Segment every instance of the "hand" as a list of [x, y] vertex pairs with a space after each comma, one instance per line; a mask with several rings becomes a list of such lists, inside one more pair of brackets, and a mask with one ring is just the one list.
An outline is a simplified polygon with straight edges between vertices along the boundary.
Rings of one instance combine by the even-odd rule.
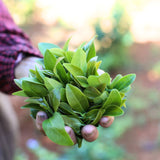
[[[27, 58], [26, 58], [16, 66], [15, 71], [15, 75], [18, 79], [23, 77], [27, 77], [29, 72], [29, 69], [35, 69], [35, 65], [39, 65], [36, 62], [37, 59], [40, 59], [36, 57], [29, 57]], [[89, 124], [89, 125], [84, 126], [81, 131], [83, 137], [86, 141], [91, 142], [97, 139], [97, 138], [99, 134], [97, 128], [94, 126]], [[40, 111], [37, 113], [36, 120], [36, 125], [39, 130], [45, 134], [42, 127], [42, 122], [48, 118], [46, 113], [42, 111]], [[103, 116], [99, 122], [100, 125], [105, 128], [109, 127], [113, 122], [114, 121], [114, 117], [110, 116]], [[68, 126], [65, 126], [65, 129], [66, 131], [70, 136], [74, 143], [75, 144], [77, 143], [75, 134], [72, 128]], [[105, 72], [101, 70], [98, 70], [99, 75], [100, 74], [102, 74]]]
[[[91, 142], [97, 139], [99, 134], [97, 128], [94, 126], [90, 124], [85, 126], [84, 126], [81, 131], [81, 133], [83, 137], [86, 141]], [[45, 132], [43, 131], [42, 124], [44, 120], [48, 119], [47, 114], [45, 112], [41, 111], [40, 110], [37, 114], [36, 119], [36, 125], [39, 130], [45, 135]], [[112, 116], [105, 116], [103, 117], [102, 117], [100, 121], [99, 122], [99, 123], [102, 127], [107, 128], [113, 123], [114, 119], [114, 117]], [[65, 126], [66, 133], [67, 132], [70, 136], [71, 138], [75, 145], [77, 143], [75, 134], [72, 128], [68, 126]]]

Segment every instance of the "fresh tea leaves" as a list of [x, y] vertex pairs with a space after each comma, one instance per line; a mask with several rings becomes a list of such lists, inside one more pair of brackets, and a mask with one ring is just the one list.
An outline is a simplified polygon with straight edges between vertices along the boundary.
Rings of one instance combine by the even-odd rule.
[[51, 140], [57, 144], [67, 146], [74, 145], [70, 137], [65, 130], [65, 125], [70, 126], [74, 130], [79, 147], [81, 146], [82, 142], [81, 128], [87, 124], [91, 124], [97, 126], [99, 125], [99, 120], [104, 116], [119, 116], [124, 114], [122, 107], [126, 107], [125, 103], [127, 99], [126, 94], [131, 88], [131, 85], [136, 78], [136, 74], [130, 74], [123, 76], [119, 73], [112, 81], [109, 73], [98, 74], [98, 72], [101, 61], [97, 61], [97, 58], [94, 43], [95, 36], [92, 40], [87, 43], [83, 43], [74, 51], [69, 51], [69, 46], [70, 38], [65, 44], [63, 48], [61, 48], [56, 45], [48, 43], [39, 43], [38, 47], [44, 58], [40, 59], [38, 63], [42, 66], [40, 70], [36, 65], [35, 70], [30, 70], [29, 77], [19, 79], [15, 79], [15, 82], [21, 90], [12, 94], [14, 95], [30, 97], [26, 100], [27, 104], [21, 108], [30, 108], [32, 117], [35, 118], [38, 111], [42, 111], [46, 112], [49, 118], [43, 122], [43, 128], [46, 134]]

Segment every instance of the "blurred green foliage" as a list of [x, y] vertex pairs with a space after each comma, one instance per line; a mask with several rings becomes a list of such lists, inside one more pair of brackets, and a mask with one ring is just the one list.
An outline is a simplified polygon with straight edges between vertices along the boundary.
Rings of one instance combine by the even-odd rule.
[[99, 47], [99, 50], [97, 51], [99, 58], [99, 59], [103, 60], [101, 67], [103, 69], [107, 71], [113, 71], [123, 69], [124, 71], [125, 67], [129, 66], [131, 62], [130, 57], [128, 53], [128, 49], [129, 47], [132, 43], [133, 42], [132, 37], [130, 30], [130, 20], [125, 9], [125, 5], [121, 1], [117, 0], [114, 5], [111, 12], [111, 16], [109, 18], [108, 24], [110, 28], [111, 29], [105, 28], [104, 28], [103, 24], [100, 18], [95, 25], [95, 31], [98, 36], [98, 40], [97, 43]]

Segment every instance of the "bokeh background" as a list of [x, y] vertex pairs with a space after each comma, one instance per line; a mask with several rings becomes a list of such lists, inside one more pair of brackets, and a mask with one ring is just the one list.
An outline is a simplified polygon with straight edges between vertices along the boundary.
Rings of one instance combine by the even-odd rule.
[[95, 35], [99, 35], [95, 41], [96, 48], [99, 59], [103, 60], [101, 68], [109, 73], [113, 77], [119, 73], [121, 74], [136, 73], [137, 77], [128, 96], [127, 109], [125, 115], [117, 117], [113, 125], [107, 129], [99, 128], [100, 135], [97, 141], [90, 143], [84, 142], [82, 148], [73, 147], [69, 148], [55, 145], [46, 137], [42, 136], [36, 129], [34, 122], [29, 115], [29, 111], [20, 109], [20, 104], [15, 97], [11, 97], [20, 123], [20, 128], [19, 145], [17, 146], [15, 160], [83, 160], [160, 160], [160, 105], [159, 101], [160, 97], [160, 23], [159, 19], [160, 11], [160, 0], [100, 0], [96, 1], [90, 0], [80, 0], [82, 1], [68, 0], [4, 0], [14, 19], [17, 24], [21, 28], [27, 33], [36, 48], [39, 42], [50, 42], [62, 46], [67, 39], [72, 36], [70, 44], [70, 49], [74, 49], [84, 41], [89, 41]]

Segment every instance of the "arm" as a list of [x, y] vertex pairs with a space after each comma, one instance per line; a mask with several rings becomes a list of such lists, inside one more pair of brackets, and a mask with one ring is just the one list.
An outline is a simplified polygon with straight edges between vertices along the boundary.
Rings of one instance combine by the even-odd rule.
[[18, 89], [15, 85], [13, 80], [15, 77], [14, 69], [18, 62], [19, 61], [23, 59], [24, 57], [33, 56], [40, 56], [38, 50], [33, 47], [29, 39], [14, 22], [9, 13], [7, 9], [1, 0], [0, 1], [0, 91], [10, 94]]

